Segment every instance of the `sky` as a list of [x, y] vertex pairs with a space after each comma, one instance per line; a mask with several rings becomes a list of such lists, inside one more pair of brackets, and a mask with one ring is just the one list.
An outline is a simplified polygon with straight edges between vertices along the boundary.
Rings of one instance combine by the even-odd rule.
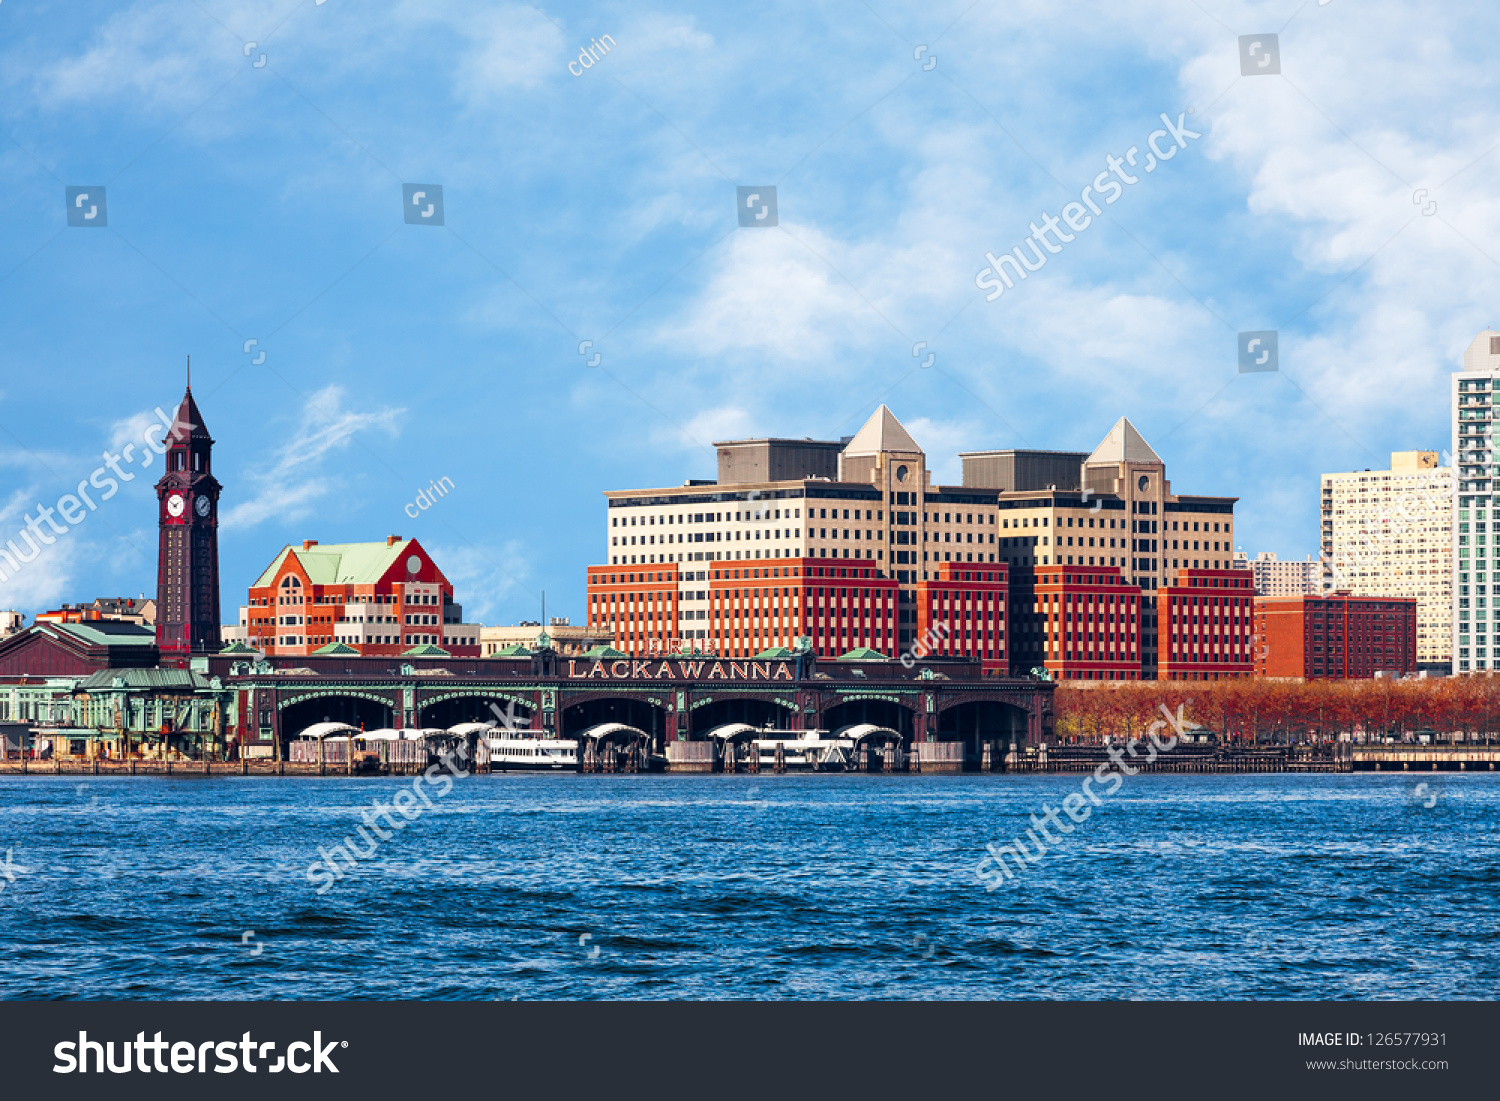
[[[220, 573], [224, 623], [283, 544], [418, 537], [450, 579], [470, 621], [510, 623], [547, 613], [583, 619], [587, 565], [607, 561], [604, 492], [714, 477], [714, 440], [752, 436], [839, 438], [886, 402], [924, 448], [939, 483], [959, 481], [959, 450], [1014, 447], [1089, 451], [1126, 415], [1164, 459], [1175, 493], [1236, 496], [1240, 550], [1317, 554], [1319, 474], [1387, 466], [1389, 451], [1449, 446], [1448, 379], [1474, 335], [1500, 321], [1500, 73], [1493, 60], [1500, 10], [1494, 3], [1300, 2], [956, 0], [725, 4], [486, 4], [427, 0], [0, 0], [0, 545], [181, 400], [187, 356], [221, 483]], [[26, 611], [155, 589], [157, 456], [0, 586], [0, 607]], [[1047, 263], [990, 301], [985, 254], [1010, 250], [1098, 181], [1088, 227], [1048, 238]], [[1278, 371], [1239, 371], [1239, 332], [1277, 332]], [[775, 195], [775, 218], [740, 226], [738, 187]], [[1117, 200], [1100, 176], [1136, 146]], [[447, 477], [454, 488], [425, 510], [414, 506], [420, 489]], [[1243, 75], [1240, 35], [1262, 44]]]

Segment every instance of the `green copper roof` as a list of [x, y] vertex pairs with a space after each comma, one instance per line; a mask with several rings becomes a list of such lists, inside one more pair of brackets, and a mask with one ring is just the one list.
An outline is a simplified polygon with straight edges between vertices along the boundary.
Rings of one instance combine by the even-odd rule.
[[491, 656], [500, 657], [508, 657], [531, 656], [533, 652], [520, 643], [514, 643], [497, 651]]
[[313, 651], [313, 655], [332, 656], [358, 656], [360, 652], [356, 649], [336, 640]]
[[384, 542], [316, 545], [305, 550], [290, 546], [285, 547], [251, 587], [261, 587], [271, 584], [288, 555], [295, 555], [313, 584], [374, 584], [405, 554], [413, 540], [407, 539], [388, 545]]
[[785, 647], [773, 647], [756, 654], [752, 660], [786, 660], [793, 659], [798, 656], [796, 652]]
[[411, 648], [403, 652], [401, 656], [444, 657], [452, 656], [449, 652], [437, 646], [429, 644], [422, 644]]
[[599, 660], [604, 659], [627, 659], [628, 655], [602, 643], [584, 652], [581, 657]]
[[250, 647], [240, 640], [236, 640], [218, 652], [222, 655], [230, 655], [253, 654], [260, 652]]
[[70, 634], [92, 645], [117, 646], [155, 646], [156, 640], [154, 628], [117, 621], [100, 620], [83, 623], [49, 623], [41, 626]]
[[[158, 668], [130, 668], [126, 669], [104, 669], [93, 674], [79, 684], [76, 691], [85, 692], [100, 692], [121, 688], [130, 690], [147, 689], [208, 689], [209, 679], [187, 670]], [[118, 678], [120, 685], [114, 684]]]
[[844, 661], [865, 660], [889, 660], [886, 655], [867, 647], [858, 647], [839, 656], [836, 660]]

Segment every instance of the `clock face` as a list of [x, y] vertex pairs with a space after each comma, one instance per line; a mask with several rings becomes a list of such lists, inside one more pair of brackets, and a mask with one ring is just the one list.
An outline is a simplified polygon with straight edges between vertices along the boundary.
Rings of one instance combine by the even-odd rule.
[[409, 573], [415, 574], [421, 571], [422, 564], [422, 560], [419, 556], [413, 555], [407, 559], [407, 569]]
[[173, 493], [168, 498], [166, 504], [168, 513], [173, 517], [179, 517], [183, 514], [185, 507], [185, 502], [183, 496], [178, 493]]
[[209, 513], [211, 505], [210, 500], [205, 496], [198, 496], [195, 501], [195, 510], [198, 516], [203, 517], [207, 517]]

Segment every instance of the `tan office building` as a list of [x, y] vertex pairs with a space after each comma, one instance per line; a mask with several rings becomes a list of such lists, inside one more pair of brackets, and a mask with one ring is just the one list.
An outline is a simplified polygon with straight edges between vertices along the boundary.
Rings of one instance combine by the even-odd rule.
[[679, 564], [677, 635], [684, 639], [707, 639], [708, 563], [715, 560], [747, 561], [813, 558], [865, 563], [899, 584], [898, 650], [910, 645], [916, 635], [916, 588], [932, 565], [943, 562], [992, 563], [997, 561], [996, 491], [933, 485], [924, 452], [886, 406], [880, 406], [854, 437], [841, 441], [767, 439], [717, 442], [719, 478], [713, 482], [693, 480], [679, 487], [608, 492], [607, 563], [612, 566]]
[[600, 642], [608, 642], [609, 638], [597, 638], [585, 625], [572, 626], [567, 617], [553, 617], [544, 629], [539, 621], [524, 621], [516, 625], [481, 626], [479, 633], [481, 656], [488, 657], [519, 647], [530, 650], [536, 648], [540, 636], [545, 636], [548, 645], [564, 656], [573, 656], [581, 653]]
[[1140, 605], [1139, 642], [1143, 677], [1156, 677], [1157, 639], [1155, 591], [1171, 582], [1179, 569], [1230, 570], [1233, 566], [1233, 508], [1238, 498], [1174, 495], [1162, 460], [1126, 418], [1121, 418], [1097, 448], [1083, 460], [1075, 485], [1048, 489], [1014, 489], [998, 494], [1000, 559], [1012, 565], [1013, 666], [1043, 666], [1059, 643], [1026, 592], [1025, 567], [1055, 565], [1114, 567], [1131, 584], [1149, 595]]
[[1358, 596], [1415, 598], [1417, 602], [1417, 660], [1419, 667], [1448, 667], [1453, 657], [1453, 467], [1441, 467], [1435, 451], [1392, 452], [1390, 469], [1324, 474], [1321, 481], [1322, 582], [1325, 591], [1345, 591]]

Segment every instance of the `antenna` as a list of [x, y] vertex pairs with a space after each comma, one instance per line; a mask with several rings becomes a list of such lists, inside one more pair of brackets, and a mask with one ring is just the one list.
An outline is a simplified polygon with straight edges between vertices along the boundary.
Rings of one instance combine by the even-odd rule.
[[545, 591], [542, 589], [541, 596], [541, 616], [542, 626], [545, 631], [547, 624], [545, 608]]
[[191, 386], [191, 358], [189, 354], [187, 357], [187, 388], [190, 392]]

